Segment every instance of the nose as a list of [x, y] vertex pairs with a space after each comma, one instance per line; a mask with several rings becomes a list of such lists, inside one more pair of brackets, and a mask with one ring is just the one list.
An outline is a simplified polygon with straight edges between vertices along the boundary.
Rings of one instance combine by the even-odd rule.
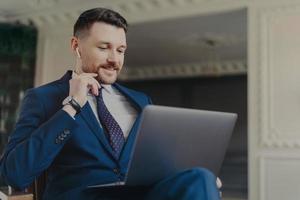
[[112, 51], [111, 51], [108, 56], [107, 58], [107, 62], [113, 64], [115, 64], [117, 61], [117, 57], [116, 52]]

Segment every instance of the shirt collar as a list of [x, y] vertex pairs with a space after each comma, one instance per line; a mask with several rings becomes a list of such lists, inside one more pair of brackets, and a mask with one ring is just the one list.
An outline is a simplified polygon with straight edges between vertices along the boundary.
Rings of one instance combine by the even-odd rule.
[[104, 88], [103, 89], [107, 90], [105, 91], [108, 92], [110, 94], [114, 93], [113, 92], [113, 89], [111, 85], [112, 84], [102, 84], [100, 85]]

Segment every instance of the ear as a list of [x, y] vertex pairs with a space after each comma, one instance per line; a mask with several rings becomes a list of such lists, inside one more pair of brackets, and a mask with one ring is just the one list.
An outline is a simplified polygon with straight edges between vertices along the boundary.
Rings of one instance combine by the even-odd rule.
[[81, 59], [81, 55], [79, 51], [78, 42], [79, 39], [77, 37], [73, 36], [71, 39], [71, 49], [76, 52], [78, 58]]

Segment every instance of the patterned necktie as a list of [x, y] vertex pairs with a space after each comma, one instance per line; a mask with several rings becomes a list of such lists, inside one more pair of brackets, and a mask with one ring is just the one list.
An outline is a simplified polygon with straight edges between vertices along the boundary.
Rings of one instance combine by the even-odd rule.
[[109, 141], [110, 144], [113, 150], [115, 158], [118, 159], [123, 146], [125, 142], [125, 139], [122, 131], [119, 125], [108, 110], [103, 100], [102, 91], [103, 91], [103, 87], [101, 87], [99, 91], [99, 95], [96, 97], [97, 103], [97, 110], [99, 119], [102, 125], [106, 131]]

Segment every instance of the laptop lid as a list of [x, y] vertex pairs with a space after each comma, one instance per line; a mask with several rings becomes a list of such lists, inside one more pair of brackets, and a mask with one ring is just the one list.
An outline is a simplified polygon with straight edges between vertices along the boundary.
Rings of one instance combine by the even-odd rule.
[[203, 167], [209, 169], [216, 175], [218, 175], [237, 117], [237, 114], [211, 111], [151, 105], [144, 108], [140, 125], [138, 131], [126, 179], [126, 185], [150, 185], [177, 172], [190, 168], [197, 167]]

